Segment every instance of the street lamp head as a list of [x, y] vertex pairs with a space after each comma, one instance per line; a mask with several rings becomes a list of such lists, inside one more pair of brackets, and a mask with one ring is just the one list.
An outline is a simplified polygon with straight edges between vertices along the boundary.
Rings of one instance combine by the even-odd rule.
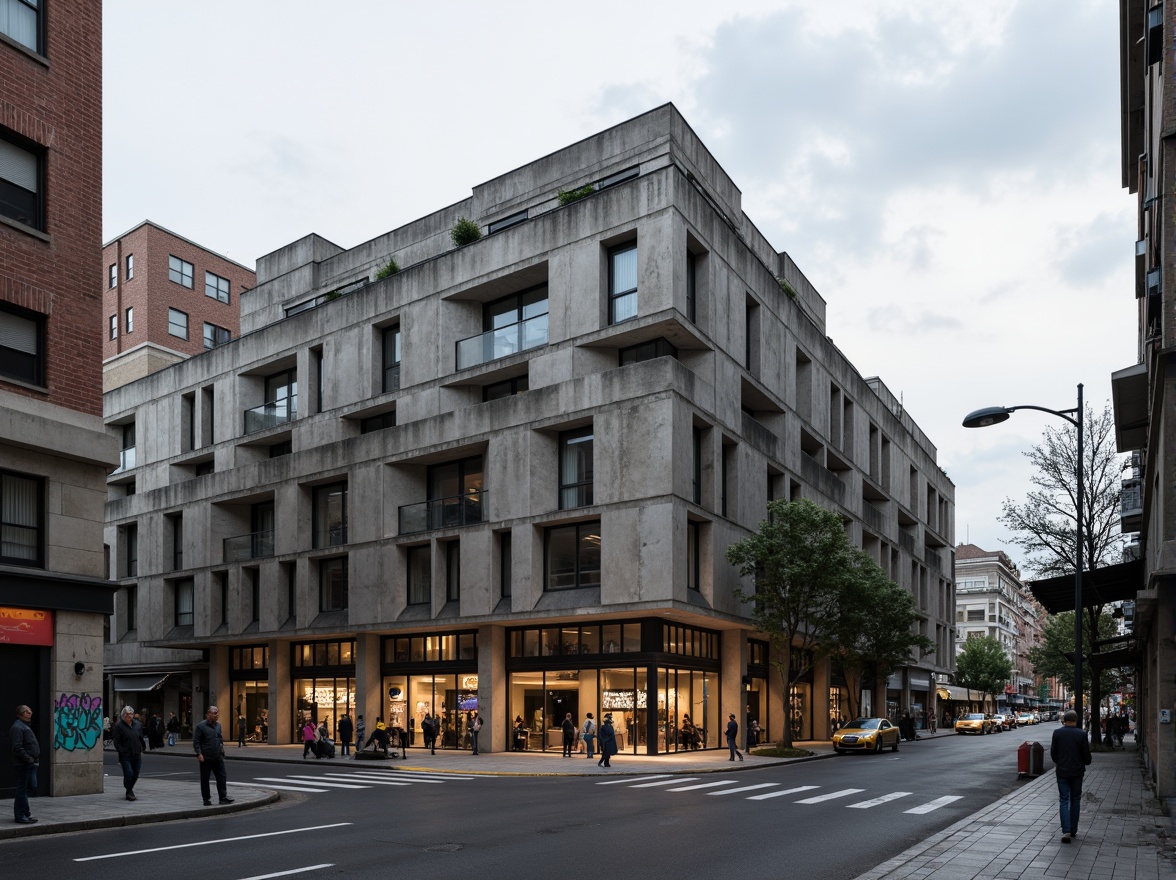
[[963, 426], [969, 428], [985, 427], [1009, 420], [1011, 410], [1004, 407], [987, 407], [969, 413], [962, 422]]

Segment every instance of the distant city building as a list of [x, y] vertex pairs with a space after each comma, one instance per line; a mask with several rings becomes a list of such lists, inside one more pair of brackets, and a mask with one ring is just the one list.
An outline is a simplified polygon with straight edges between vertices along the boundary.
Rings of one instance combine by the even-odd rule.
[[[21, 2], [0, 4], [0, 730], [8, 731], [17, 705], [30, 705], [41, 751], [38, 793], [56, 796], [103, 792], [102, 721], [111, 709], [102, 703], [104, 627], [112, 610], [115, 585], [107, 582], [102, 537], [106, 476], [117, 461], [117, 445], [103, 425], [99, 301], [92, 288], [100, 270], [102, 186], [102, 4], [66, 1], [52, 4]], [[15, 783], [11, 761], [0, 759], [0, 800], [14, 797]]]
[[240, 294], [257, 284], [254, 271], [151, 222], [145, 221], [103, 245], [103, 386], [106, 391], [222, 344], [240, 336]]
[[1054, 685], [1051, 681], [1045, 699], [1039, 693], [1039, 678], [1035, 676], [1028, 655], [1031, 648], [1038, 644], [1045, 613], [1022, 580], [1017, 566], [1004, 551], [985, 551], [973, 544], [960, 544], [955, 551], [956, 634], [956, 655], [960, 653], [969, 638], [992, 636], [998, 640], [1009, 658], [1014, 673], [1002, 692], [997, 695], [997, 708], [1004, 711], [1031, 710], [1060, 704], [1062, 695], [1054, 692]]
[[1126, 547], [1123, 563], [1114, 569], [1099, 593], [1111, 600], [1127, 600], [1123, 618], [1131, 621], [1136, 644], [1121, 641], [1112, 646], [1114, 666], [1131, 665], [1139, 670], [1133, 692], [1125, 688], [1125, 696], [1135, 713], [1148, 772], [1160, 800], [1176, 797], [1176, 731], [1169, 718], [1176, 703], [1176, 646], [1172, 638], [1172, 621], [1176, 613], [1176, 562], [1172, 556], [1176, 533], [1176, 490], [1172, 478], [1176, 463], [1176, 265], [1171, 236], [1176, 145], [1170, 135], [1176, 120], [1169, 83], [1176, 64], [1171, 7], [1151, 0], [1120, 0], [1121, 169], [1123, 186], [1136, 196], [1137, 239], [1135, 243], [1134, 290], [1122, 292], [1119, 308], [1133, 308], [1137, 314], [1136, 361], [1111, 375], [1117, 451], [1132, 454], [1121, 485], [1121, 532], [1139, 536]]
[[770, 499], [810, 499], [843, 515], [848, 535], [914, 596], [934, 649], [868, 692], [866, 712], [934, 711], [933, 677], [952, 670], [954, 487], [936, 461], [935, 447], [878, 378], [863, 378], [827, 338], [824, 302], [787, 254], [775, 251], [741, 210], [741, 193], [672, 105], [666, 105], [475, 187], [471, 197], [348, 250], [312, 234], [259, 259], [257, 287], [241, 296], [241, 338], [107, 392], [107, 427], [131, 455], [110, 481], [106, 536], [119, 595], [108, 651], [112, 694], [132, 693], [136, 705], [198, 718], [210, 698], [286, 743], [305, 717], [333, 724], [345, 710], [407, 727], [415, 744], [425, 715], [441, 716], [441, 748], [464, 748], [472, 711], [484, 715], [481, 748], [510, 749], [514, 718], [523, 718], [529, 749], [559, 748], [559, 719], [612, 712], [623, 752], [659, 754], [693, 746], [681, 722], [689, 714], [704, 747], [720, 747], [728, 713], [758, 721], [767, 738], [781, 739], [786, 698], [796, 707], [794, 737], [827, 738], [832, 717], [848, 711], [846, 686], [825, 662], [786, 696], [771, 666], [767, 642], [733, 594], [740, 581], [723, 551], [758, 527]]

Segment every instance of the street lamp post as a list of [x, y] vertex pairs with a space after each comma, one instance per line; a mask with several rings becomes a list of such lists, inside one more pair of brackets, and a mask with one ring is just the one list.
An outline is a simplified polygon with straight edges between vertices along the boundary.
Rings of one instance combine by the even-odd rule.
[[1007, 420], [1012, 412], [1023, 409], [1040, 411], [1060, 417], [1077, 428], [1077, 472], [1075, 582], [1075, 644], [1074, 667], [1074, 708], [1078, 715], [1079, 724], [1083, 724], [1082, 687], [1082, 636], [1083, 510], [1084, 483], [1083, 418], [1083, 386], [1080, 382], [1077, 386], [1077, 407], [1072, 409], [1057, 410], [1031, 405], [1022, 405], [1010, 407], [988, 407], [969, 413], [962, 422], [963, 426], [970, 428], [986, 427]]

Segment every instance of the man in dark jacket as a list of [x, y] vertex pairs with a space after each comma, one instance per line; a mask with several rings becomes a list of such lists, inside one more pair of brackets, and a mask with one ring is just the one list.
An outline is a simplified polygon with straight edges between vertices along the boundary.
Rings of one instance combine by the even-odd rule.
[[135, 801], [137, 798], [133, 790], [140, 774], [142, 747], [142, 732], [140, 724], [134, 717], [134, 709], [128, 705], [122, 711], [120, 718], [112, 728], [112, 743], [118, 754], [120, 764], [123, 771], [125, 796], [128, 801]]
[[36, 776], [39, 758], [39, 743], [29, 724], [32, 717], [32, 709], [26, 705], [16, 706], [16, 720], [10, 729], [10, 741], [16, 786], [14, 802], [14, 821], [19, 824], [32, 824], [39, 821], [30, 815], [28, 792], [35, 791], [37, 785]]
[[349, 714], [345, 712], [338, 720], [338, 735], [341, 748], [340, 752], [341, 756], [347, 756], [350, 752], [350, 744], [353, 736], [354, 730], [353, 724]]
[[1068, 844], [1077, 833], [1083, 778], [1086, 766], [1092, 763], [1092, 757], [1086, 733], [1077, 728], [1077, 713], [1071, 709], [1064, 714], [1062, 727], [1055, 730], [1051, 739], [1050, 756], [1055, 765], [1059, 797], [1059, 811], [1063, 842]]
[[194, 750], [200, 763], [200, 783], [204, 806], [211, 806], [210, 775], [215, 775], [220, 804], [232, 804], [234, 799], [227, 797], [227, 777], [224, 760], [224, 745], [222, 729], [218, 719], [218, 710], [216, 706], [211, 706], [207, 709], [205, 719], [196, 726], [193, 737]]
[[572, 757], [574, 747], [577, 727], [570, 712], [567, 712], [561, 725], [562, 733], [563, 752], [562, 757], [568, 758]]

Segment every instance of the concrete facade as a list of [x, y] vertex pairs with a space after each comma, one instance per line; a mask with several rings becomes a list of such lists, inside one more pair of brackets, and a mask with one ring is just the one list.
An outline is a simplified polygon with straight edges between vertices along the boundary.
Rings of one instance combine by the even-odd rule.
[[[104, 392], [206, 350], [205, 323], [220, 328], [232, 339], [240, 335], [240, 294], [256, 285], [256, 275], [252, 270], [149, 221], [144, 221], [102, 246], [102, 289], [103, 388]], [[169, 309], [179, 310], [186, 318], [186, 339], [169, 322]], [[178, 280], [170, 270], [172, 257], [183, 262]]]
[[[241, 338], [106, 393], [106, 423], [113, 437], [135, 424], [135, 465], [110, 478], [106, 532], [112, 574], [122, 586], [107, 656], [114, 676], [156, 670], [191, 676], [194, 715], [211, 697], [267, 719], [270, 739], [290, 741], [299, 715], [353, 713], [396, 718], [407, 687], [414, 712], [431, 705], [456, 734], [474, 705], [486, 720], [481, 748], [510, 748], [512, 721], [525, 715], [533, 747], [544, 747], [557, 707], [626, 716], [625, 750], [672, 751], [683, 706], [706, 713], [706, 746], [717, 746], [728, 711], [756, 720], [779, 739], [784, 697], [746, 612], [732, 595], [739, 581], [723, 550], [758, 526], [770, 498], [808, 498], [844, 514], [849, 535], [915, 596], [937, 651], [897, 675], [906, 697], [952, 669], [954, 487], [935, 461], [935, 448], [878, 378], [863, 378], [826, 337], [824, 302], [787, 254], [776, 252], [741, 211], [739, 191], [672, 105], [666, 105], [476, 187], [470, 198], [348, 250], [312, 234], [258, 260], [258, 285], [241, 297]], [[824, 664], [793, 698], [801, 703], [805, 736], [826, 737], [835, 683]], [[464, 216], [487, 234], [455, 248], [449, 230]], [[127, 530], [138, 536], [134, 576], [126, 573]], [[588, 185], [592, 194], [561, 206], [558, 193]], [[590, 432], [589, 468], [575, 453]], [[400, 273], [373, 280], [392, 256]], [[511, 324], [499, 317], [529, 296]], [[135, 629], [126, 627], [127, 601], [136, 607]], [[415, 698], [433, 675], [432, 699]]]
[[1176, 123], [1176, 94], [1167, 86], [1164, 74], [1176, 63], [1172, 41], [1174, 8], [1141, 0], [1120, 0], [1122, 178], [1124, 187], [1135, 195], [1138, 221], [1134, 290], [1138, 324], [1138, 360], [1111, 375], [1118, 452], [1132, 452], [1132, 471], [1124, 481], [1122, 533], [1139, 533], [1138, 548], [1131, 553], [1142, 563], [1134, 629], [1142, 658], [1135, 700], [1140, 741], [1159, 798], [1176, 798], [1176, 735], [1171, 718], [1176, 709], [1176, 647], [1172, 638], [1176, 604], [1176, 496], [1170, 479], [1176, 460], [1176, 260], [1172, 239], [1172, 194], [1176, 189], [1176, 149], [1169, 134]]
[[[0, 25], [0, 145], [5, 187], [0, 209], [0, 514], [3, 520], [0, 567], [0, 730], [8, 731], [16, 704], [30, 705], [42, 755], [38, 794], [57, 796], [102, 792], [103, 643], [105, 622], [113, 607], [113, 587], [106, 581], [102, 538], [106, 475], [117, 463], [117, 448], [101, 421], [101, 344], [91, 330], [99, 321], [99, 299], [93, 286], [101, 250], [101, 4], [65, 1], [46, 16], [44, 6], [18, 7]], [[11, 761], [0, 762], [0, 798], [11, 798], [15, 789]]]

